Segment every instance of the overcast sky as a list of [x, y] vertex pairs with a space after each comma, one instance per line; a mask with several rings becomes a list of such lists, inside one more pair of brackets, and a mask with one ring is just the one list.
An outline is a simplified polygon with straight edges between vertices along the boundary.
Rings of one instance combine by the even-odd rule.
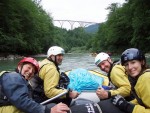
[[[95, 22], [100, 23], [106, 21], [107, 13], [108, 15], [108, 10], [105, 9], [112, 3], [119, 3], [121, 4], [125, 2], [125, 0], [42, 0], [41, 3], [41, 4], [46, 11], [47, 12], [49, 13], [54, 20], [71, 20], [80, 21]], [[63, 27], [69, 29], [71, 28], [69, 23], [68, 22], [64, 22], [63, 25]], [[60, 23], [58, 22], [54, 22], [54, 26], [55, 25], [59, 27], [60, 27]], [[77, 27], [79, 25], [78, 23], [74, 23], [74, 27]]]

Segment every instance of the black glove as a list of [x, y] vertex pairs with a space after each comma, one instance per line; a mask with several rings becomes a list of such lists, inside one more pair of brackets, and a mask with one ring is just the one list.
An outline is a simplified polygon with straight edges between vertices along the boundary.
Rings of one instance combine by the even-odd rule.
[[59, 85], [58, 87], [60, 88], [64, 88], [67, 89], [68, 85], [70, 82], [70, 80], [68, 76], [63, 72], [62, 72], [60, 76]]
[[120, 110], [125, 111], [129, 113], [132, 113], [133, 110], [135, 105], [132, 104], [126, 101], [122, 96], [118, 95], [114, 96], [112, 99], [112, 103], [120, 109]]

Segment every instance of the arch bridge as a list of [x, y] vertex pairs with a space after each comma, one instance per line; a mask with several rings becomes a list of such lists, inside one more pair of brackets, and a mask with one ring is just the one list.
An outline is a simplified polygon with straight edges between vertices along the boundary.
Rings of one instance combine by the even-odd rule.
[[72, 31], [74, 27], [75, 22], [76, 23], [80, 24], [79, 25], [79, 27], [86, 27], [90, 25], [96, 24], [100, 24], [96, 22], [93, 22], [81, 21], [69, 20], [53, 20], [54, 22], [58, 22], [59, 23], [61, 28], [63, 28], [64, 23], [68, 22], [70, 24], [71, 28]]

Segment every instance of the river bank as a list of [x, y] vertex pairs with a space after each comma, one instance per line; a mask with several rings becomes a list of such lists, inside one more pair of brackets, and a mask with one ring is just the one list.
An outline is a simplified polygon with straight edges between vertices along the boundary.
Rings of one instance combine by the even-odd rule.
[[[0, 54], [0, 60], [13, 60], [20, 59], [24, 57], [27, 57], [25, 56], [17, 55], [9, 54], [11, 55]], [[36, 55], [28, 55], [26, 56], [35, 57], [46, 57], [46, 55], [44, 54], [38, 54]]]
[[[13, 55], [9, 54], [11, 55], [0, 54], [0, 60], [11, 60], [20, 59], [24, 57], [26, 56], [17, 55]], [[35, 55], [29, 55], [27, 56], [34, 57], [48, 57], [44, 54], [39, 54]], [[150, 58], [150, 53], [147, 53], [145, 54], [146, 58]], [[96, 53], [91, 53], [90, 55], [93, 57], [94, 57], [98, 54]], [[69, 54], [69, 53], [68, 52], [68, 54]], [[110, 54], [110, 56], [111, 56], [111, 55]]]
[[8, 55], [6, 56], [0, 55], [0, 60], [14, 60], [19, 58], [23, 58], [25, 56], [15, 55]]

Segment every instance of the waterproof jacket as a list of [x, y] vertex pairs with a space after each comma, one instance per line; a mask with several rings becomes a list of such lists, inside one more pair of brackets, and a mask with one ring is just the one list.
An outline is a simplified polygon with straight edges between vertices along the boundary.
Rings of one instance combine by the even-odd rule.
[[0, 109], [0, 113], [23, 113], [21, 112], [30, 113], [45, 113], [46, 109], [46, 107], [40, 104], [39, 104], [32, 100], [30, 93], [31, 88], [27, 81], [23, 78], [23, 76], [18, 73], [14, 72], [8, 72], [10, 73], [5, 73], [1, 76], [0, 80], [1, 88], [2, 86], [2, 91], [8, 99], [10, 101], [10, 105], [5, 106], [1, 106]]
[[[49, 59], [45, 59], [39, 62], [39, 63], [41, 70], [40, 68], [39, 76], [44, 82], [44, 89], [45, 95], [49, 98], [51, 98], [57, 95], [66, 91], [66, 89], [58, 89], [57, 87], [59, 83], [60, 75], [59, 71], [58, 71], [56, 66], [53, 62], [48, 60]], [[66, 96], [61, 97], [63, 98]]]
[[116, 64], [118, 65], [114, 65], [112, 68], [109, 76], [112, 83], [116, 88], [115, 90], [110, 90], [111, 96], [117, 95], [118, 94], [123, 96], [124, 97], [130, 96], [131, 87], [130, 83], [128, 79], [128, 77], [125, 72], [125, 68], [123, 66]]
[[135, 99], [132, 101], [130, 102], [136, 105], [135, 106], [132, 113], [150, 113], [150, 72], [145, 72], [145, 73], [141, 75], [138, 79], [134, 88], [137, 95], [142, 101], [144, 105], [145, 106], [140, 105], [136, 99]]

